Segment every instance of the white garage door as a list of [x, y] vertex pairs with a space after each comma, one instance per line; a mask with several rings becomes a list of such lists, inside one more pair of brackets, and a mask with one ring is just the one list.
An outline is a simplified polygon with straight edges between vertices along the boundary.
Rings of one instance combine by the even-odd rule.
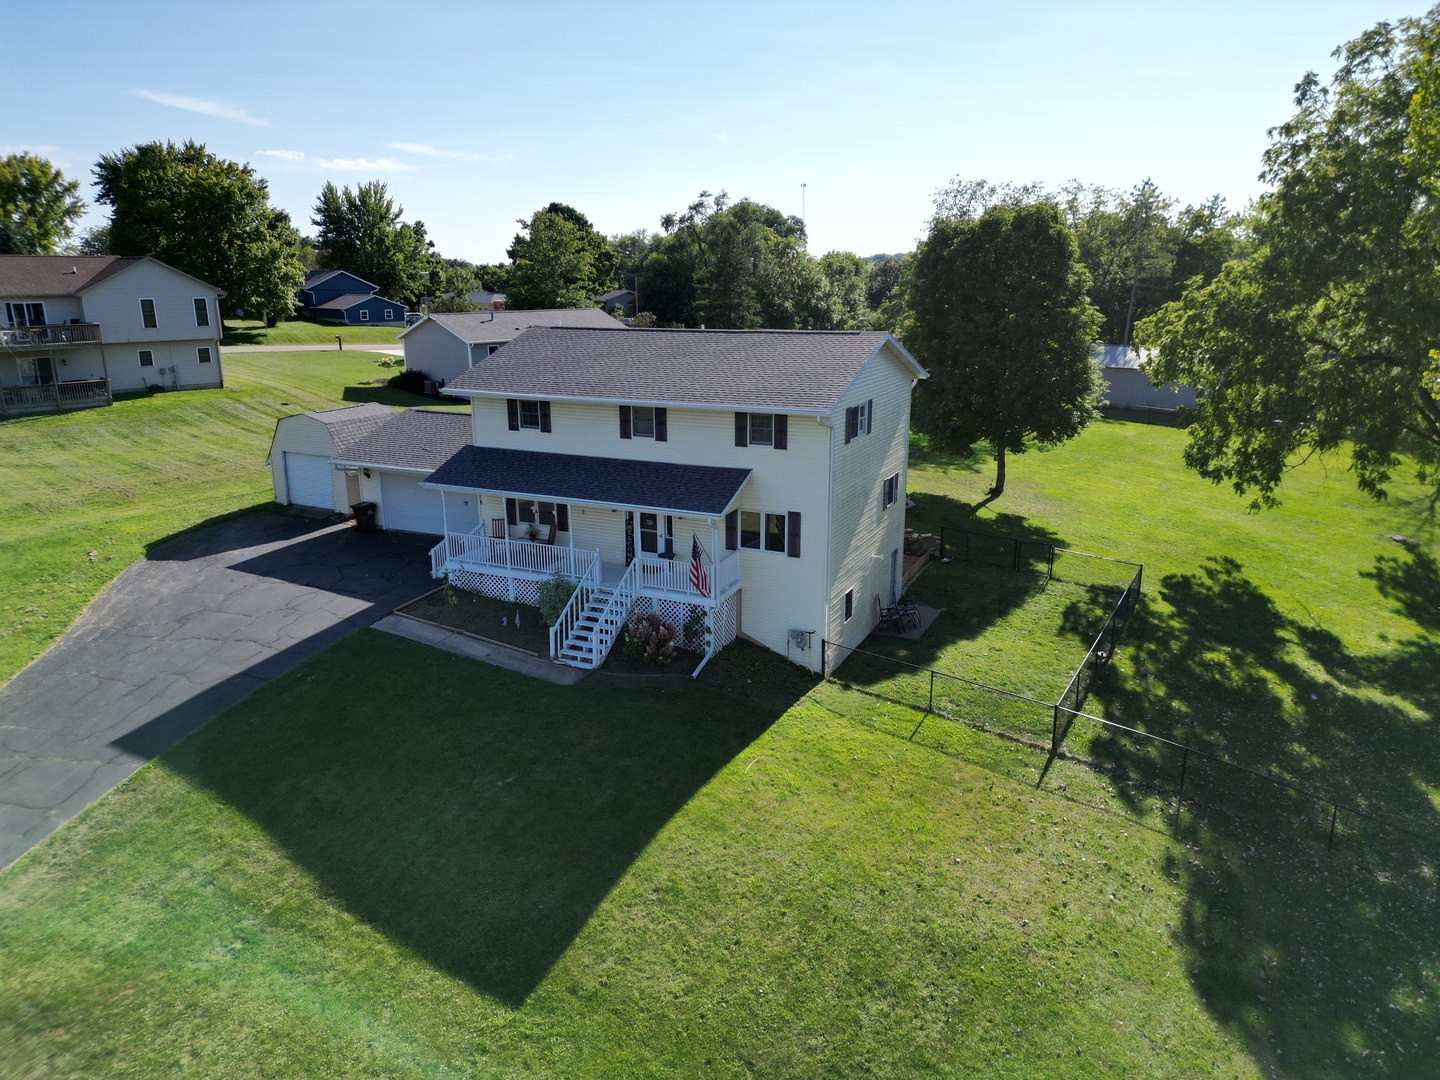
[[440, 491], [420, 487], [421, 476], [384, 472], [381, 477], [383, 508], [383, 525], [385, 529], [441, 535], [444, 531], [444, 516]]
[[290, 504], [334, 509], [334, 492], [331, 479], [332, 469], [326, 457], [285, 452], [284, 456], [286, 485]]

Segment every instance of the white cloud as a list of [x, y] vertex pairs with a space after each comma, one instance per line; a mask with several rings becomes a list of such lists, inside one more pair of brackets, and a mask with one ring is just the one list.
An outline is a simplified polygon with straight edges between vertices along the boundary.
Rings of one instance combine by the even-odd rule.
[[716, 137], [719, 142], [728, 146], [729, 137], [727, 132], [720, 132]]
[[140, 88], [132, 88], [132, 94], [157, 103], [182, 110], [236, 121], [255, 126], [269, 126], [268, 122], [238, 108], [209, 100], [161, 92]]
[[434, 158], [470, 161], [479, 161], [497, 165], [503, 164], [501, 159], [482, 154], [437, 147], [426, 143], [394, 142], [389, 144], [392, 148], [413, 154]]
[[346, 172], [376, 172], [413, 171], [413, 166], [387, 158], [369, 159], [362, 157], [350, 159], [344, 158], [327, 159], [308, 155], [301, 151], [284, 149], [256, 150], [256, 156], [266, 156], [307, 168]]
[[38, 156], [46, 156], [58, 152], [61, 148], [56, 145], [9, 144], [0, 146], [0, 153], [9, 154], [22, 154], [27, 153]]

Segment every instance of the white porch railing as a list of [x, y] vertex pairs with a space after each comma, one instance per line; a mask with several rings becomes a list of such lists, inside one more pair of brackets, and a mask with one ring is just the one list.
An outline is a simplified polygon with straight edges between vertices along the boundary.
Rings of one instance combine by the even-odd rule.
[[104, 406], [112, 404], [108, 380], [101, 379], [51, 383], [36, 385], [8, 386], [0, 388], [0, 416], [6, 416]]
[[591, 572], [577, 581], [575, 592], [555, 624], [550, 629], [550, 656], [555, 659], [560, 656], [561, 649], [573, 631], [577, 622], [587, 606], [594, 590], [599, 583], [599, 563], [597, 559]]
[[740, 585], [739, 552], [728, 552], [718, 564], [703, 562], [708, 589], [705, 595], [696, 590], [691, 579], [691, 564], [688, 560], [656, 558], [652, 556], [640, 556], [635, 562], [641, 567], [638, 576], [638, 587], [640, 595], [663, 594], [683, 597], [693, 603], [713, 606]]
[[622, 629], [639, 593], [638, 583], [640, 560], [632, 562], [614, 589], [609, 604], [598, 625], [594, 637], [594, 664], [598, 667], [605, 659], [616, 638]]
[[449, 533], [430, 553], [432, 577], [442, 577], [447, 569], [457, 567], [501, 574], [518, 571], [525, 576], [548, 576], [555, 573], [576, 580], [595, 574], [598, 578], [600, 549], [582, 549], [556, 546], [537, 542], [492, 538], [478, 528], [465, 534]]
[[739, 550], [734, 550], [726, 553], [716, 565], [712, 587], [713, 595], [717, 600], [722, 599], [740, 586], [740, 569]]
[[100, 327], [98, 323], [66, 323], [52, 325], [0, 327], [0, 346], [8, 348], [50, 348], [100, 344]]

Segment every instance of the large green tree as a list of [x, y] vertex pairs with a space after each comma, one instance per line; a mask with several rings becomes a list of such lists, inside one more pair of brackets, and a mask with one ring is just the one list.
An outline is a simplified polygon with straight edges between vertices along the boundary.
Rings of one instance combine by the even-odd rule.
[[1184, 460], [1201, 475], [1253, 496], [1252, 506], [1272, 505], [1286, 470], [1298, 455], [1353, 446], [1352, 467], [1360, 488], [1378, 498], [1407, 453], [1418, 463], [1421, 478], [1440, 484], [1440, 257], [1440, 104], [1435, 59], [1440, 56], [1440, 7], [1421, 17], [1380, 24], [1336, 51], [1340, 64], [1328, 87], [1312, 72], [1297, 85], [1294, 117], [1273, 131], [1262, 174], [1269, 187], [1247, 224], [1249, 252], [1206, 283], [1198, 281], [1143, 325], [1140, 340], [1158, 349], [1151, 378], [1189, 383], [1199, 391]]
[[52, 254], [72, 236], [75, 223], [84, 212], [85, 203], [79, 198], [79, 181], [69, 180], [46, 159], [25, 152], [0, 159], [0, 217], [9, 254]]
[[389, 195], [387, 185], [379, 180], [338, 188], [327, 180], [314, 207], [311, 222], [317, 227], [320, 268], [345, 270], [375, 285], [381, 295], [414, 307], [430, 289], [429, 277], [438, 264], [422, 221], [404, 222], [403, 208]]
[[1101, 318], [1086, 295], [1091, 280], [1079, 258], [1078, 246], [1057, 205], [1047, 201], [1024, 203], [1012, 198], [982, 209], [972, 202], [953, 213], [938, 213], [907, 271], [905, 294], [909, 310], [904, 342], [932, 375], [916, 392], [914, 426], [942, 450], [965, 451], [982, 439], [990, 443], [996, 458], [996, 478], [986, 501], [1004, 492], [1007, 453], [1024, 453], [1029, 439], [1048, 446], [1074, 437], [1097, 413], [1100, 377], [1091, 355]]
[[269, 205], [267, 184], [249, 166], [217, 157], [193, 140], [178, 146], [170, 142], [141, 144], [101, 158], [94, 169], [99, 203], [112, 207], [108, 243], [110, 255], [150, 255], [223, 289], [222, 311], [248, 310], [283, 317], [294, 310], [296, 293], [303, 277], [299, 256], [299, 236], [286, 213]]
[[507, 254], [511, 260], [506, 288], [506, 307], [513, 309], [575, 308], [594, 306], [594, 297], [612, 288], [613, 254], [600, 236], [601, 246], [609, 258], [597, 265], [597, 248], [591, 235], [594, 231], [581, 215], [582, 224], [573, 216], [547, 208], [535, 212], [529, 220], [520, 219], [521, 230], [514, 238]]

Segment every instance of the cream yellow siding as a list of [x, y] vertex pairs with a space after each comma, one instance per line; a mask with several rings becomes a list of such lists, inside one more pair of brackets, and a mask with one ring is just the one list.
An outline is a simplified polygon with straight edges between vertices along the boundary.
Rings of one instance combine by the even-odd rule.
[[[887, 344], [862, 368], [833, 411], [832, 523], [830, 532], [831, 580], [827, 621], [827, 639], [856, 648], [876, 626], [880, 607], [890, 604], [891, 553], [904, 545], [906, 478], [913, 370]], [[873, 401], [872, 430], [845, 443], [845, 409]], [[899, 473], [897, 500], [886, 509], [881, 505], [884, 479]], [[854, 589], [854, 611], [848, 623], [844, 617], [844, 594]]]
[[[741, 550], [741, 633], [807, 666], [818, 668], [819, 640], [824, 618], [827, 473], [829, 465], [829, 431], [812, 416], [791, 414], [788, 423], [788, 449], [734, 445], [734, 411], [673, 408], [667, 410], [668, 439], [621, 438], [618, 406], [556, 401], [551, 404], [551, 432], [509, 430], [506, 400], [475, 397], [472, 403], [473, 443], [479, 445], [593, 456], [751, 469], [752, 475], [742, 494], [740, 508], [764, 512], [801, 514], [801, 556], [797, 559], [776, 552]], [[624, 514], [587, 508], [584, 515], [572, 512], [576, 547], [601, 548], [603, 562], [624, 562]], [[712, 544], [710, 519], [695, 518], [674, 524], [677, 558], [687, 557], [693, 532], [714, 561], [724, 557], [724, 518], [714, 519], [718, 541]], [[787, 643], [790, 629], [815, 631], [813, 660]], [[487, 505], [484, 517], [503, 516], [503, 507], [493, 513]]]
[[[281, 418], [277, 424], [269, 458], [275, 502], [284, 505], [290, 504], [285, 475], [284, 452], [333, 458], [337, 452], [334, 442], [326, 425], [304, 413]], [[344, 472], [332, 470], [331, 482], [334, 494], [334, 510], [348, 514], [352, 491], [348, 487]]]

